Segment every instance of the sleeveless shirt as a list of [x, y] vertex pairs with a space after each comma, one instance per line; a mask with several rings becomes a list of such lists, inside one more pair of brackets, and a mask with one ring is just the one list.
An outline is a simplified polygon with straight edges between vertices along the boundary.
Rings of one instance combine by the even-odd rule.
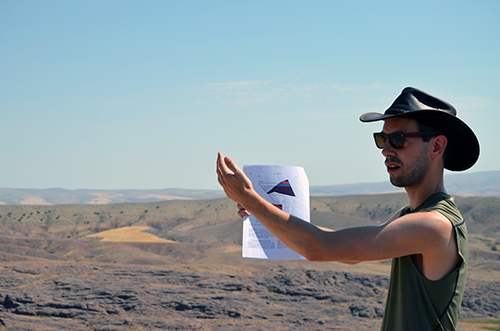
[[436, 281], [429, 280], [417, 269], [410, 255], [394, 258], [392, 262], [391, 276], [388, 295], [381, 330], [386, 331], [414, 330], [419, 331], [432, 330], [436, 331], [455, 330], [458, 321], [461, 304], [465, 287], [468, 261], [468, 237], [466, 225], [452, 197], [445, 193], [438, 193], [431, 196], [412, 212], [407, 206], [399, 216], [419, 212], [437, 211], [449, 219], [455, 230], [458, 253], [462, 259], [462, 264], [441, 279]]

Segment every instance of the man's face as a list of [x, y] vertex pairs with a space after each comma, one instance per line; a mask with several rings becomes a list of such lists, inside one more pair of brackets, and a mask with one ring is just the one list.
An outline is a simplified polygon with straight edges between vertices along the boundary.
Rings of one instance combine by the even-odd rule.
[[[387, 140], [384, 147], [381, 152], [386, 158], [385, 162], [390, 178], [391, 183], [397, 187], [407, 187], [414, 186], [420, 183], [429, 170], [430, 162], [428, 151], [429, 142], [424, 142], [421, 137], [406, 137], [403, 148], [397, 149], [393, 148]], [[398, 132], [408, 133], [419, 132], [418, 121], [408, 118], [393, 118], [385, 120], [383, 132], [387, 134]]]

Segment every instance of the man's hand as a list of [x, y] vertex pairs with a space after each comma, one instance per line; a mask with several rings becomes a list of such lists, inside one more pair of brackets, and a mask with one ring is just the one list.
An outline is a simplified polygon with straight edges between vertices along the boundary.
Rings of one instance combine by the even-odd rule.
[[238, 168], [234, 161], [229, 157], [223, 157], [222, 153], [219, 152], [217, 157], [216, 172], [218, 176], [218, 181], [226, 194], [230, 199], [238, 203], [239, 214], [242, 219], [245, 215], [249, 215], [244, 206], [246, 200], [257, 193], [253, 189], [252, 183], [242, 170]]

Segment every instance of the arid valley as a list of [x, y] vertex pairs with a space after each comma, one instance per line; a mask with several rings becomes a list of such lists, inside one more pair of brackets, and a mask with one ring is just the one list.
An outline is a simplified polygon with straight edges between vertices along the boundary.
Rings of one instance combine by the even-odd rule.
[[[334, 330], [377, 330], [380, 326], [387, 291], [390, 261], [363, 263], [351, 266], [335, 263], [314, 263], [301, 260], [281, 261], [250, 260], [241, 258], [241, 220], [236, 216], [234, 203], [226, 198], [159, 201], [142, 203], [31, 205], [0, 205], [0, 330]], [[470, 264], [468, 281], [461, 312], [460, 330], [500, 330], [500, 197], [463, 197], [457, 196], [456, 201], [466, 219], [470, 235]], [[311, 223], [335, 229], [366, 224], [377, 224], [407, 203], [405, 193], [343, 196], [315, 196], [311, 198]]]

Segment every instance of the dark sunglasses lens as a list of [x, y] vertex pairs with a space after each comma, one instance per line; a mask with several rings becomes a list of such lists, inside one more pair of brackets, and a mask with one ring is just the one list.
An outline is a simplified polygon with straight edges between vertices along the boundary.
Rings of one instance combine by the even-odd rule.
[[386, 139], [387, 139], [387, 135], [383, 133], [377, 133], [374, 135], [376, 146], [380, 149], [384, 148]]
[[395, 149], [399, 149], [403, 147], [405, 139], [404, 135], [401, 133], [394, 133], [389, 135], [389, 139], [391, 144]]

